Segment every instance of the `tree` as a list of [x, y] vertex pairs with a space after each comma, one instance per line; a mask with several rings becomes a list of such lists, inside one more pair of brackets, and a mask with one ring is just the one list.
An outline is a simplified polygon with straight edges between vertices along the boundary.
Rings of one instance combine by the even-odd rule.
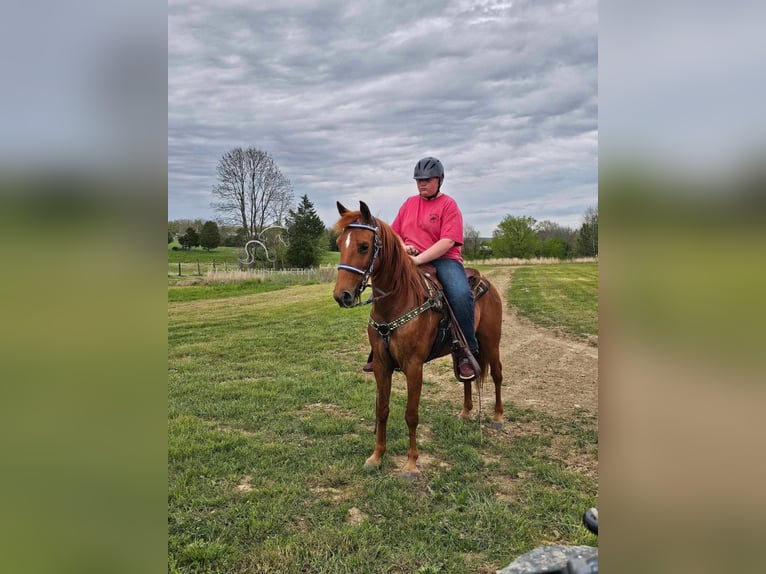
[[199, 237], [196, 231], [193, 227], [188, 227], [184, 235], [179, 238], [179, 242], [184, 249], [190, 250], [192, 247], [200, 245]]
[[246, 242], [246, 234], [245, 230], [241, 227], [232, 230], [228, 230], [225, 234], [222, 244], [228, 247], [243, 247]]
[[211, 204], [215, 209], [223, 214], [228, 221], [244, 228], [248, 240], [258, 237], [259, 232], [273, 223], [281, 223], [293, 200], [293, 190], [289, 179], [284, 176], [272, 158], [267, 152], [252, 147], [247, 149], [236, 148], [225, 153], [219, 161], [217, 168], [218, 183], [213, 190], [213, 195], [220, 200]]
[[467, 223], [464, 227], [464, 242], [462, 248], [462, 254], [465, 259], [477, 259], [479, 256], [479, 250], [481, 243], [479, 235], [479, 231]]
[[594, 257], [598, 255], [598, 211], [597, 207], [589, 207], [584, 214], [584, 221], [578, 233], [576, 243], [576, 251], [578, 255], [586, 257]]
[[202, 227], [199, 237], [199, 241], [201, 246], [208, 251], [221, 245], [221, 235], [217, 223], [213, 221], [206, 221]]
[[302, 195], [297, 211], [290, 210], [287, 220], [287, 225], [289, 242], [285, 257], [287, 263], [293, 266], [303, 268], [317, 266], [324, 248], [325, 226], [316, 213], [313, 205], [306, 195]]
[[568, 246], [565, 240], [560, 237], [550, 237], [542, 242], [542, 257], [563, 259], [568, 256]]
[[325, 230], [326, 246], [329, 251], [338, 252], [339, 250], [337, 243], [338, 234], [331, 228], [326, 228]]
[[525, 216], [515, 217], [508, 214], [500, 223], [494, 233], [490, 244], [495, 257], [508, 257], [531, 258], [540, 248], [541, 241], [534, 233], [535, 218]]
[[168, 244], [172, 243], [173, 241], [173, 235], [169, 229], [168, 231]]
[[554, 222], [548, 220], [544, 220], [535, 224], [535, 231], [537, 236], [541, 241], [541, 256], [546, 257], [552, 257], [561, 259], [570, 257], [574, 251], [574, 244], [576, 233], [572, 228], [562, 226]]
[[190, 227], [194, 229], [198, 234], [202, 227], [203, 223], [202, 219], [194, 219], [194, 220], [186, 218], [187, 219], [181, 219], [168, 221], [168, 230], [176, 237], [180, 237], [184, 231]]

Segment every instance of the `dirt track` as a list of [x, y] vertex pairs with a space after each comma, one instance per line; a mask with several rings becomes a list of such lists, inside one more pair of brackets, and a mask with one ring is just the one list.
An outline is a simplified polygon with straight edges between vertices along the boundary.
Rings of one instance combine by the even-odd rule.
[[[510, 402], [519, 407], [537, 410], [556, 416], [566, 416], [577, 410], [583, 409], [595, 415], [598, 409], [598, 355], [597, 338], [581, 338], [537, 326], [518, 314], [504, 302], [510, 285], [509, 272], [507, 268], [488, 273], [488, 277], [499, 291], [504, 301], [503, 310], [504, 315], [501, 343], [501, 361], [503, 365], [503, 400], [506, 405]], [[439, 386], [439, 393], [454, 401], [456, 384], [449, 359], [441, 359], [437, 362], [425, 366], [427, 377], [445, 380]], [[485, 411], [490, 412], [493, 405], [491, 379], [487, 379], [482, 404]]]
[[[596, 415], [598, 408], [598, 355], [597, 338], [579, 338], [536, 326], [504, 304], [503, 332], [501, 342], [501, 358], [504, 368], [504, 398], [522, 407], [540, 410], [553, 415], [567, 415], [577, 409], [584, 409]], [[510, 285], [510, 279], [507, 270], [488, 275], [504, 299]]]

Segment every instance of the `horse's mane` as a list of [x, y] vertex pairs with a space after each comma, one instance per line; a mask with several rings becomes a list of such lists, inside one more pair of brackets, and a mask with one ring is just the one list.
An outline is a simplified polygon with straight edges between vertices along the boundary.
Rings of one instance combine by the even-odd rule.
[[[384, 269], [391, 281], [391, 288], [398, 298], [412, 295], [419, 299], [426, 299], [428, 296], [422, 275], [413, 261], [403, 250], [401, 240], [388, 223], [376, 217], [375, 219], [381, 244], [379, 256], [379, 269]], [[339, 235], [352, 222], [365, 222], [360, 211], [347, 211], [340, 218], [333, 228], [334, 232]]]

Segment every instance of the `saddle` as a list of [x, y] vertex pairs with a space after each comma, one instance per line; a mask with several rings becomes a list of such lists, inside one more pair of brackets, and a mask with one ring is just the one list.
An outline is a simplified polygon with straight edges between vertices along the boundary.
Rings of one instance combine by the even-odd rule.
[[[438, 356], [441, 349], [447, 341], [447, 337], [451, 335], [453, 367], [456, 378], [460, 381], [459, 372], [459, 362], [464, 356], [469, 358], [478, 377], [480, 373], [480, 367], [470, 352], [464, 335], [455, 319], [448, 301], [443, 291], [443, 287], [438, 279], [436, 267], [429, 264], [423, 264], [420, 268], [429, 285], [429, 290], [433, 289], [438, 294], [446, 309], [442, 316], [436, 338], [426, 360], [428, 362]], [[474, 296], [474, 302], [478, 301], [489, 289], [489, 283], [477, 269], [466, 267], [465, 270], [467, 279]]]
[[[481, 275], [480, 271], [474, 268], [464, 267], [466, 276], [474, 295], [474, 300], [477, 301], [489, 290], [489, 282]], [[443, 288], [441, 283], [438, 279], [436, 267], [430, 264], [423, 264], [418, 267], [438, 292], [443, 292]]]

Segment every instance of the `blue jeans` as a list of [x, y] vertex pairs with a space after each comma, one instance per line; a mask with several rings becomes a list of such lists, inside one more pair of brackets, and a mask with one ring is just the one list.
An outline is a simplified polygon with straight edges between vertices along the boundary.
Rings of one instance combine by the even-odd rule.
[[475, 336], [474, 319], [474, 297], [468, 282], [463, 265], [458, 260], [442, 258], [430, 262], [437, 270], [438, 278], [444, 288], [445, 294], [457, 320], [458, 324], [464, 335], [471, 351], [475, 355], [478, 350], [478, 343]]

